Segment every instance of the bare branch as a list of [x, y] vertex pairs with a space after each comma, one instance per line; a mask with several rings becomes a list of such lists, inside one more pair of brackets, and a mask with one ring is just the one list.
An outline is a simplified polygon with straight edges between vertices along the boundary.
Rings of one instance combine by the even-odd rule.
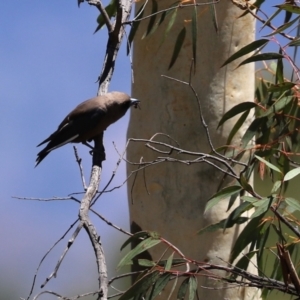
[[85, 180], [83, 170], [82, 163], [81, 165], [82, 160], [83, 159], [79, 158], [78, 153], [76, 146], [73, 146], [75, 157], [79, 167], [81, 178], [84, 190], [86, 191], [86, 189], [87, 189]]

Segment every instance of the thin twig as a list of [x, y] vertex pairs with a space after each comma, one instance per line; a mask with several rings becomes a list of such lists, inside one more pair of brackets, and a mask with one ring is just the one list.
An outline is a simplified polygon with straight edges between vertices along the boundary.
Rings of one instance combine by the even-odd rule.
[[79, 167], [81, 178], [84, 190], [88, 189], [87, 188], [85, 180], [84, 175], [82, 164], [81, 165], [82, 160], [83, 159], [79, 158], [78, 152], [76, 146], [73, 146], [75, 157]]

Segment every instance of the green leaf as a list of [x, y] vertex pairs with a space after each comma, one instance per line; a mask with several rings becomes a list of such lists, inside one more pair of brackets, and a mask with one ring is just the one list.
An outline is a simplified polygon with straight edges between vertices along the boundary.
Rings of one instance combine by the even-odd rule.
[[283, 10], [279, 9], [277, 10], [271, 15], [269, 19], [267, 19], [261, 29], [261, 30], [266, 26], [270, 25], [271, 21]]
[[295, 19], [280, 26], [270, 34], [266, 35], [267, 37], [272, 36], [278, 33], [282, 32], [291, 26], [297, 21], [299, 20], [299, 17], [296, 17]]
[[247, 202], [242, 202], [241, 204], [232, 211], [226, 220], [224, 224], [224, 228], [223, 229], [229, 228], [233, 226], [236, 222], [236, 220], [240, 218], [241, 214], [242, 214], [246, 211], [250, 210], [253, 207], [251, 203]]
[[[276, 84], [279, 83], [279, 84], [283, 84], [284, 82], [283, 65], [283, 61], [281, 57], [280, 59], [278, 59], [276, 71], [276, 77], [275, 75], [276, 80]], [[279, 53], [282, 54], [282, 50], [281, 47]]]
[[296, 47], [300, 45], [300, 38], [299, 37], [295, 37], [297, 38], [294, 38], [291, 42], [286, 45], [288, 46], [293, 47], [297, 46]]
[[185, 299], [185, 295], [186, 295], [189, 284], [189, 278], [187, 277], [182, 283], [180, 287], [179, 288], [177, 295], [177, 300], [183, 300]]
[[[114, 0], [111, 0], [109, 4], [105, 7], [105, 9], [110, 19], [116, 15], [117, 11], [118, 1]], [[102, 14], [100, 14], [97, 19], [98, 26], [94, 32], [95, 33], [101, 29], [105, 24], [105, 22], [104, 18]]]
[[119, 268], [125, 265], [130, 264], [132, 263], [132, 259], [139, 254], [147, 250], [148, 249], [153, 247], [161, 242], [161, 240], [157, 239], [152, 239], [154, 238], [150, 237], [146, 239], [145, 239], [123, 257], [118, 265], [118, 269]]
[[193, 300], [195, 297], [197, 289], [197, 281], [195, 277], [193, 276], [192, 275], [189, 279], [189, 296], [188, 300]]
[[158, 11], [158, 5], [156, 0], [152, 0], [152, 7], [151, 16], [147, 28], [146, 32], [143, 34], [142, 39], [143, 39], [149, 35], [153, 30], [153, 28], [156, 29], [155, 25], [156, 15], [155, 13]]
[[230, 196], [228, 203], [228, 205], [226, 211], [227, 212], [229, 211], [237, 199], [239, 195], [240, 194], [237, 194]]
[[245, 55], [250, 53], [250, 52], [254, 51], [258, 48], [263, 46], [269, 42], [269, 40], [267, 39], [259, 39], [261, 40], [257, 40], [245, 46], [239, 50], [227, 59], [221, 67], [222, 67], [239, 58]]
[[152, 267], [156, 265], [156, 263], [147, 259], [138, 259], [138, 262], [139, 266], [148, 267]]
[[276, 113], [274, 112], [278, 112], [285, 108], [294, 98], [294, 96], [287, 96], [279, 99], [270, 107], [259, 117], [264, 117]]
[[[230, 222], [226, 222], [227, 220], [228, 219], [224, 219], [218, 222], [207, 226], [198, 231], [197, 234], [200, 234], [198, 235], [208, 232], [212, 232], [222, 229], [220, 230], [224, 230], [224, 228], [229, 228], [233, 227], [236, 224], [241, 224], [245, 223], [248, 219], [247, 217], [240, 217], [236, 218]], [[226, 224], [226, 227], [225, 226]]]
[[155, 299], [155, 297], [159, 295], [164, 288], [165, 288], [169, 281], [172, 274], [170, 273], [164, 273], [158, 278], [153, 287], [148, 299], [150, 300]]
[[160, 275], [160, 272], [158, 271], [154, 271], [148, 273], [134, 283], [119, 299], [120, 300], [127, 300], [131, 299], [137, 295], [145, 293], [152, 285], [156, 282]]
[[251, 215], [251, 219], [253, 219], [260, 216], [261, 215], [267, 212], [270, 207], [272, 203], [273, 198], [264, 198], [252, 204], [258, 207], [256, 208], [255, 212]]
[[258, 218], [253, 218], [245, 227], [238, 237], [235, 243], [231, 253], [230, 261], [231, 263], [236, 259], [238, 255], [240, 255], [247, 245], [255, 239], [255, 235], [253, 233], [260, 229], [259, 228], [262, 217], [256, 217]]
[[171, 69], [174, 64], [175, 63], [177, 59], [183, 44], [185, 39], [186, 33], [186, 29], [184, 26], [178, 35], [175, 44], [172, 56], [168, 69]]
[[300, 211], [300, 205], [299, 201], [293, 198], [289, 197], [287, 197], [286, 199], [285, 197], [285, 202], [291, 207], [292, 207], [293, 210], [297, 210]]
[[136, 242], [140, 240], [145, 239], [149, 237], [150, 237], [150, 236], [149, 232], [145, 231], [140, 231], [142, 232], [138, 232], [133, 235], [126, 240], [121, 247], [121, 251], [128, 245], [133, 242]]
[[[138, 28], [140, 24], [140, 21], [134, 21], [132, 24], [132, 26], [128, 37], [127, 50], [127, 56], [130, 52], [131, 45], [136, 33]], [[145, 5], [143, 5], [138, 11], [136, 14], [135, 19], [138, 15], [138, 18], [142, 18], [144, 13]]]
[[177, 13], [178, 9], [174, 9], [173, 13], [172, 13], [168, 24], [165, 32], [165, 37], [167, 36], [174, 24], [177, 16]]
[[248, 181], [244, 175], [242, 173], [240, 176], [240, 182], [241, 186], [245, 189], [244, 190], [251, 194], [253, 194], [253, 192], [254, 192], [252, 187], [248, 182]]
[[295, 85], [294, 83], [290, 82], [282, 82], [284, 83], [276, 84], [271, 84], [269, 88], [268, 89], [269, 92], [278, 92], [282, 93], [288, 90], [291, 90]]
[[173, 298], [171, 298], [171, 297], [177, 285], [178, 279], [178, 274], [176, 274], [173, 285], [172, 286], [171, 290], [168, 297], [168, 300]]
[[243, 136], [241, 140], [242, 144], [241, 147], [244, 148], [248, 145], [249, 142], [253, 139], [256, 134], [260, 132], [261, 127], [264, 123], [266, 121], [262, 118], [257, 118], [253, 120], [253, 121], [247, 129]]
[[171, 269], [173, 260], [174, 252], [172, 252], [172, 253], [167, 260], [165, 268], [166, 271], [169, 271]]
[[252, 203], [254, 203], [260, 200], [256, 198], [251, 196], [243, 196], [242, 195], [241, 200], [246, 201]]
[[[264, 263], [265, 259], [263, 257], [264, 252], [266, 243], [269, 237], [270, 230], [270, 226], [269, 226], [265, 226], [261, 228], [259, 238], [257, 245], [258, 252], [257, 255], [257, 260], [259, 261], [263, 261]], [[264, 228], [266, 227], [266, 229]], [[262, 266], [262, 263], [261, 264]]]
[[265, 164], [271, 169], [272, 169], [277, 172], [281, 174], [282, 174], [281, 170], [276, 166], [272, 164], [264, 159], [256, 155], [254, 155], [257, 159]]
[[285, 175], [283, 179], [283, 181], [287, 181], [293, 179], [295, 177], [300, 174], [300, 167], [293, 169], [286, 174]]
[[219, 30], [218, 25], [218, 19], [216, 13], [215, 3], [211, 3], [213, 4], [209, 5], [212, 18], [212, 22], [213, 22], [216, 33], [218, 33]]
[[197, 12], [197, 8], [195, 5], [192, 17], [192, 44], [193, 54], [194, 66], [196, 66], [197, 50], [197, 46], [198, 28], [198, 19]]
[[245, 60], [238, 65], [238, 67], [239, 67], [246, 64], [253, 62], [268, 60], [283, 58], [284, 58], [284, 56], [278, 53], [265, 53], [261, 54], [258, 54], [250, 57]]
[[228, 111], [224, 114], [219, 123], [217, 128], [219, 128], [224, 122], [233, 117], [243, 112], [248, 111], [253, 108], [257, 106], [257, 104], [253, 102], [243, 102], [233, 107]]
[[278, 180], [277, 182], [276, 180], [272, 188], [271, 193], [272, 194], [277, 192], [277, 191], [280, 187], [282, 183], [282, 182]]
[[237, 185], [238, 186], [229, 186], [224, 188], [218, 192], [210, 198], [206, 205], [205, 212], [211, 208], [219, 202], [219, 201], [232, 195], [239, 192], [242, 189], [241, 186]]
[[279, 5], [277, 5], [273, 6], [289, 12], [297, 14], [300, 14], [300, 7], [296, 5], [288, 4], [283, 4]]
[[233, 138], [238, 131], [244, 123], [246, 119], [249, 114], [250, 110], [246, 110], [248, 111], [245, 111], [234, 125], [231, 131], [228, 136], [226, 143], [227, 145], [231, 145], [230, 144]]

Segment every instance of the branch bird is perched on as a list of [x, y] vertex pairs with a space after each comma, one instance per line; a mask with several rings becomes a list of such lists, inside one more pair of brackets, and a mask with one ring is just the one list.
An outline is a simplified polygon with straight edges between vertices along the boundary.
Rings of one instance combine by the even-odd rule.
[[43, 150], [38, 153], [35, 167], [53, 150], [66, 144], [72, 142], [77, 143], [81, 142], [85, 144], [101, 133], [110, 125], [119, 119], [124, 116], [129, 107], [133, 106], [136, 108], [140, 101], [132, 98], [126, 94], [121, 92], [112, 92], [88, 100], [81, 103], [72, 111], [68, 114], [58, 127], [58, 129], [46, 139], [37, 146], [39, 146], [48, 142], [47, 146]]

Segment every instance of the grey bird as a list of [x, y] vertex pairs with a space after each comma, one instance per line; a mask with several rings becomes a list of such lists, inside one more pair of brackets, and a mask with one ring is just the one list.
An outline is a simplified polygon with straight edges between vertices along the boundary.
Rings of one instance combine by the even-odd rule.
[[87, 142], [92, 140], [106, 129], [110, 125], [124, 116], [128, 109], [132, 106], [137, 107], [140, 101], [136, 99], [130, 98], [130, 96], [121, 92], [112, 92], [84, 101], [68, 114], [58, 127], [59, 128], [46, 139], [40, 143], [37, 147], [48, 142], [47, 146], [37, 154], [36, 166], [53, 150], [62, 146], [68, 143], [82, 143], [88, 145]]

